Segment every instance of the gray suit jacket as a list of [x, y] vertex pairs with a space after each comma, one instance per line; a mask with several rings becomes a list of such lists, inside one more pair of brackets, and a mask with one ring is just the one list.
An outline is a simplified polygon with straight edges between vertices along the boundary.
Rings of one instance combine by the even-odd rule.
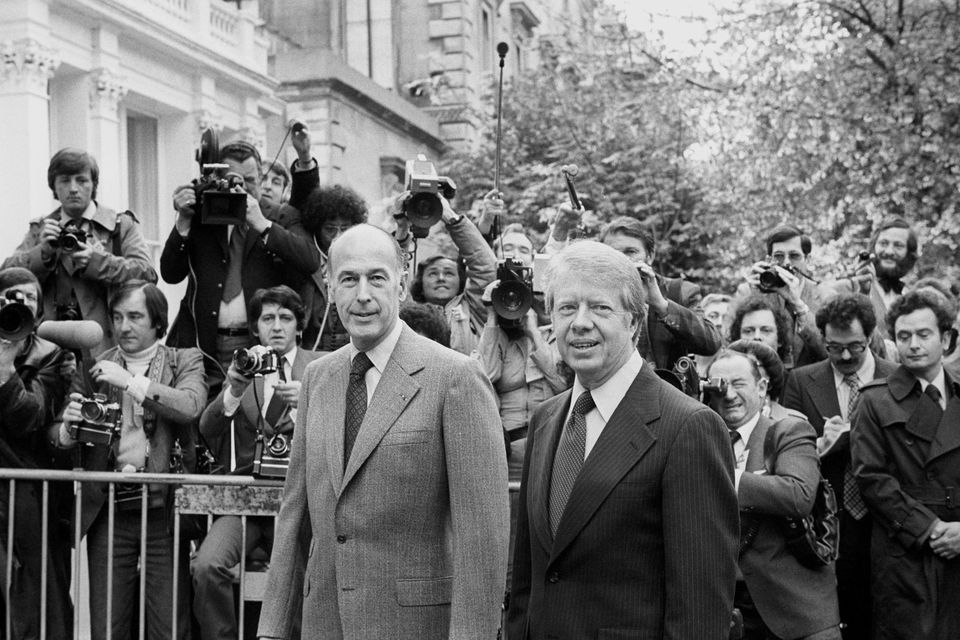
[[[345, 399], [350, 367], [349, 345], [310, 364], [305, 372], [282, 508], [278, 520], [267, 592], [258, 635], [288, 639], [301, 597], [303, 638], [365, 640], [384, 638], [495, 638], [498, 626], [505, 574], [509, 525], [506, 459], [493, 389], [476, 362], [419, 336], [405, 326], [371, 400], [346, 469], [343, 464]], [[295, 569], [306, 564], [306, 577], [300, 585]]]

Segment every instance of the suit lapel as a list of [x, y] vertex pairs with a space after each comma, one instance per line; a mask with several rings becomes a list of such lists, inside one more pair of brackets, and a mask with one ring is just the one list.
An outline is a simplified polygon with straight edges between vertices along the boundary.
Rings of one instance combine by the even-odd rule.
[[754, 472], [762, 470], [766, 468], [765, 453], [765, 446], [766, 434], [769, 428], [773, 425], [773, 421], [769, 418], [761, 414], [757, 424], [752, 432], [747, 445], [748, 454], [745, 469], [746, 472]]
[[255, 430], [259, 422], [260, 413], [258, 406], [258, 399], [261, 407], [264, 400], [264, 388], [262, 376], [255, 376], [250, 386], [248, 386], [241, 398], [241, 409], [251, 425]]
[[828, 361], [824, 361], [817, 366], [815, 371], [809, 372], [810, 382], [810, 395], [813, 403], [819, 413], [820, 417], [828, 418], [842, 414], [838, 399], [833, 370]]
[[[342, 488], [347, 485], [374, 450], [384, 436], [419, 390], [421, 386], [410, 376], [424, 368], [423, 359], [415, 352], [414, 335], [408, 328], [404, 327], [399, 340], [390, 358], [372, 397], [352, 450], [351, 455], [344, 473]], [[343, 445], [342, 434], [339, 451], [342, 459]]]
[[633, 468], [655, 442], [656, 438], [649, 426], [658, 422], [660, 415], [660, 385], [666, 384], [653, 373], [652, 364], [646, 362], [601, 433], [600, 437], [588, 456], [574, 484], [554, 541], [551, 555], [554, 559], [573, 541], [612, 490], [628, 471]]
[[929, 443], [933, 441], [937, 430], [937, 423], [927, 417], [919, 401], [921, 400], [920, 384], [916, 377], [901, 365], [888, 378], [888, 387], [893, 398], [900, 404], [907, 415], [904, 429], [913, 436]]
[[345, 401], [350, 369], [350, 347], [346, 346], [335, 352], [336, 361], [329, 367], [322, 369], [324, 373], [311, 387], [311, 402], [320, 403], [319, 416], [320, 442], [320, 450], [315, 452], [318, 457], [325, 456], [332, 484], [338, 499], [342, 491], [344, 470], [343, 465]]
[[532, 450], [528, 476], [527, 505], [520, 507], [530, 509], [531, 529], [536, 532], [536, 536], [545, 552], [549, 553], [552, 545], [552, 536], [549, 518], [549, 493], [553, 462], [563, 425], [570, 406], [572, 390], [567, 390], [549, 402], [537, 417], [534, 437], [536, 445]]

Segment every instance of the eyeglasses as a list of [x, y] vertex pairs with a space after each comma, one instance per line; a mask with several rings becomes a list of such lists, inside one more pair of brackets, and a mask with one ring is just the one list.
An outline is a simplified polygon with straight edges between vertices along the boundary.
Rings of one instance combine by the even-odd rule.
[[867, 342], [854, 342], [849, 344], [826, 343], [825, 346], [827, 352], [832, 355], [841, 355], [844, 351], [848, 351], [853, 356], [858, 356], [863, 353], [867, 346]]

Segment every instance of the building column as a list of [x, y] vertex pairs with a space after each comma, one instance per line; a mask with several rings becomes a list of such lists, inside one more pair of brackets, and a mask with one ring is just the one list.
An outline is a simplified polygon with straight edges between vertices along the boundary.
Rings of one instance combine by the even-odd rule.
[[90, 107], [87, 150], [97, 158], [100, 168], [100, 179], [98, 189], [98, 201], [113, 207], [121, 207], [119, 200], [124, 190], [122, 186], [126, 171], [121, 166], [121, 158], [126, 156], [121, 147], [121, 125], [119, 115], [120, 102], [127, 92], [124, 78], [105, 68], [98, 68], [88, 74], [89, 103]]
[[4, 123], [4, 153], [0, 154], [0, 174], [11, 188], [4, 193], [8, 215], [4, 222], [17, 222], [11, 233], [0, 236], [0, 256], [10, 255], [26, 230], [26, 220], [46, 214], [51, 202], [51, 196], [45, 175], [50, 157], [48, 82], [59, 64], [58, 52], [31, 37], [0, 43], [0, 122]]

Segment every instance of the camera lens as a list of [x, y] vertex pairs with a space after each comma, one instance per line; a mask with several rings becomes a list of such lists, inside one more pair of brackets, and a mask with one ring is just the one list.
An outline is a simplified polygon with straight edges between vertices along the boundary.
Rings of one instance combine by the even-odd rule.
[[81, 407], [80, 411], [83, 419], [90, 422], [98, 422], [103, 420], [105, 416], [105, 408], [101, 403], [93, 401], [86, 401], [81, 403]]
[[276, 457], [281, 457], [287, 455], [289, 452], [289, 445], [286, 437], [282, 434], [276, 434], [270, 441], [268, 445], [268, 449], [271, 454]]
[[241, 374], [249, 376], [256, 372], [259, 368], [260, 359], [258, 355], [249, 349], [238, 349], [234, 355], [234, 363], [237, 369]]
[[759, 278], [759, 284], [762, 289], [774, 289], [782, 287], [786, 284], [784, 281], [774, 269], [769, 269], [760, 273]]
[[79, 249], [79, 242], [76, 236], [70, 232], [61, 236], [61, 247], [64, 252], [73, 252]]

